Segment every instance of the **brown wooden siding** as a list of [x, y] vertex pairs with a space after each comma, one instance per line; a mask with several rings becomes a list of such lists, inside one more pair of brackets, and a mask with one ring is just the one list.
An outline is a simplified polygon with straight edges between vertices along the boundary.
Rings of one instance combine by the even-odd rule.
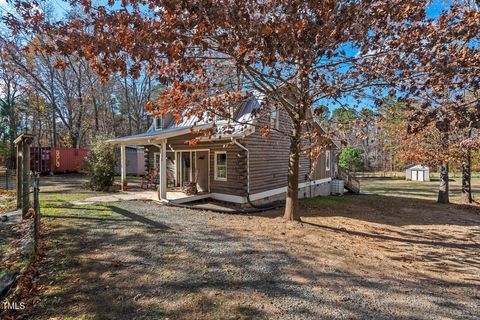
[[[268, 137], [263, 137], [257, 128], [255, 132], [247, 137], [243, 140], [250, 153], [250, 193], [252, 194], [287, 186], [288, 174], [288, 165], [290, 141], [287, 136], [279, 132], [272, 130]], [[308, 181], [312, 163], [308, 157], [301, 155], [299, 169], [299, 184]], [[319, 156], [318, 163], [312, 176], [312, 180], [316, 180], [330, 177], [330, 171], [325, 171], [325, 153]], [[280, 121], [279, 125], [279, 129], [284, 132], [288, 132], [290, 125], [290, 120], [287, 114], [283, 111], [279, 110]], [[265, 115], [257, 121], [260, 124], [270, 121], [270, 115]]]
[[[210, 149], [210, 192], [242, 196], [246, 196], [247, 188], [247, 160], [245, 151], [230, 141], [220, 141], [216, 140], [201, 142], [191, 146], [187, 142], [193, 138], [192, 133], [167, 139], [167, 147], [170, 152], [172, 147], [175, 151], [183, 150]], [[267, 137], [263, 137], [257, 128], [255, 132], [239, 141], [249, 149], [250, 159], [250, 193], [252, 194], [287, 186], [288, 164], [290, 139], [284, 134], [274, 131]], [[227, 181], [218, 181], [214, 179], [214, 151], [227, 151]], [[319, 156], [316, 167], [310, 179], [317, 180], [331, 177], [331, 171], [326, 171], [325, 152]], [[300, 156], [299, 183], [307, 182], [313, 164], [307, 156]], [[289, 116], [284, 112], [280, 111], [280, 130], [287, 131], [290, 125]], [[153, 153], [158, 152], [158, 148], [151, 146], [146, 146], [149, 150], [148, 156], [151, 166], [153, 163]], [[269, 115], [259, 118], [260, 123], [270, 121]], [[333, 152], [331, 152], [331, 162], [330, 169], [333, 169]]]
[[[215, 193], [219, 193], [242, 196], [246, 196], [246, 179], [247, 173], [246, 166], [246, 152], [238, 146], [233, 144], [229, 141], [221, 141], [215, 140], [197, 143], [196, 145], [189, 145], [187, 142], [193, 138], [193, 134], [188, 134], [177, 137], [169, 138], [167, 140], [167, 151], [171, 151], [171, 148], [176, 151], [183, 150], [187, 150], [210, 149], [210, 174], [210, 192]], [[227, 151], [227, 181], [219, 181], [214, 179], [214, 159], [215, 151]], [[153, 156], [154, 152], [158, 152], [158, 148], [151, 146], [146, 146], [149, 149], [148, 156], [150, 164], [153, 164]]]

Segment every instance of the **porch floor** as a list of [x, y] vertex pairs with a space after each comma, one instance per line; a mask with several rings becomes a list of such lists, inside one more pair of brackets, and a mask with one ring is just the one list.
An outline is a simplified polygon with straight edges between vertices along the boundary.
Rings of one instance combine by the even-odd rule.
[[205, 192], [196, 194], [194, 195], [188, 195], [180, 191], [167, 191], [167, 200], [179, 204], [204, 199], [210, 197], [210, 194]]
[[[122, 201], [129, 200], [144, 200], [159, 201], [158, 191], [154, 190], [135, 188], [131, 189], [131, 188], [127, 191], [121, 191], [117, 193], [111, 194], [107, 194], [100, 196], [88, 198], [84, 200], [75, 202], [76, 205], [88, 204], [93, 203], [101, 203]], [[167, 200], [177, 203], [184, 203], [204, 199], [209, 197], [211, 195], [208, 193], [201, 193], [194, 195], [188, 195], [180, 191], [167, 191]]]

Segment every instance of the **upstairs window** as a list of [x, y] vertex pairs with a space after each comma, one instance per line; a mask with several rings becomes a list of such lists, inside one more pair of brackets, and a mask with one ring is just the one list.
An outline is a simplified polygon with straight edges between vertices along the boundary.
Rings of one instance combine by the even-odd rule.
[[331, 155], [330, 150], [327, 150], [325, 154], [326, 162], [326, 171], [330, 171], [331, 163]]
[[223, 151], [224, 152], [215, 152], [214, 165], [214, 174], [215, 180], [222, 181], [227, 181], [227, 153]]
[[271, 123], [270, 125], [272, 129], [278, 129], [279, 127], [279, 111], [277, 107], [272, 107], [271, 110]]
[[155, 130], [162, 130], [163, 128], [163, 116], [159, 117], [155, 117], [154, 120], [155, 126]]

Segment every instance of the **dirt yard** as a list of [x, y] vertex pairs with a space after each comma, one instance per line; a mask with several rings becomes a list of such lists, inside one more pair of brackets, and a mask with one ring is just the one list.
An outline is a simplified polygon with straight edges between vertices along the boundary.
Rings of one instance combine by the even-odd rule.
[[303, 223], [284, 223], [280, 211], [248, 216], [218, 214], [163, 206], [148, 202], [131, 201], [73, 206], [73, 202], [98, 194], [80, 189], [73, 179], [68, 179], [68, 184], [48, 183], [42, 190], [42, 211], [48, 231], [45, 235], [47, 250], [36, 292], [35, 319], [450, 319], [477, 319], [480, 312], [480, 211], [478, 207], [467, 207], [455, 204], [439, 205], [428, 199], [368, 195], [318, 198], [302, 202]]

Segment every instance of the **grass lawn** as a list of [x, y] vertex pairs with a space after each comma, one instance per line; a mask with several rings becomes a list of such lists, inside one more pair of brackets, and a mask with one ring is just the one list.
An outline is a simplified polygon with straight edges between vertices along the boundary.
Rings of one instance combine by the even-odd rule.
[[[176, 208], [139, 201], [78, 205], [72, 203], [100, 194], [81, 189], [71, 180], [44, 180], [41, 197], [43, 219], [45, 226], [46, 256], [39, 269], [40, 276], [35, 294], [38, 299], [32, 318], [40, 319], [343, 319], [477, 319], [480, 309], [480, 256], [480, 209], [456, 204], [436, 205], [434, 193], [425, 195], [416, 189], [395, 184], [396, 188], [379, 195], [347, 195], [340, 197], [324, 197], [302, 200], [302, 223], [284, 223], [281, 209], [253, 215], [227, 215]], [[385, 181], [369, 181], [363, 185], [369, 191], [379, 193]], [[402, 197], [389, 195], [402, 192]]]
[[15, 210], [16, 204], [16, 193], [13, 191], [8, 191], [1, 189], [0, 190], [0, 213], [7, 212], [13, 210]]
[[[439, 180], [436, 179], [428, 182], [412, 181], [408, 181], [401, 179], [378, 179], [366, 178], [361, 180], [361, 188], [362, 192], [374, 193], [380, 195], [421, 199], [431, 200], [435, 200], [438, 194]], [[452, 178], [449, 184], [450, 188], [450, 196], [452, 201], [457, 203], [461, 202], [461, 178]], [[472, 188], [474, 195], [477, 199], [480, 199], [480, 178], [472, 178]]]
[[[5, 225], [0, 227], [0, 276], [8, 271], [11, 266], [10, 261], [6, 262], [6, 255], [12, 252], [12, 247], [11, 243], [17, 238], [18, 232], [14, 225]], [[0, 190], [0, 213], [8, 212], [15, 210], [16, 206], [16, 194], [12, 191]]]

